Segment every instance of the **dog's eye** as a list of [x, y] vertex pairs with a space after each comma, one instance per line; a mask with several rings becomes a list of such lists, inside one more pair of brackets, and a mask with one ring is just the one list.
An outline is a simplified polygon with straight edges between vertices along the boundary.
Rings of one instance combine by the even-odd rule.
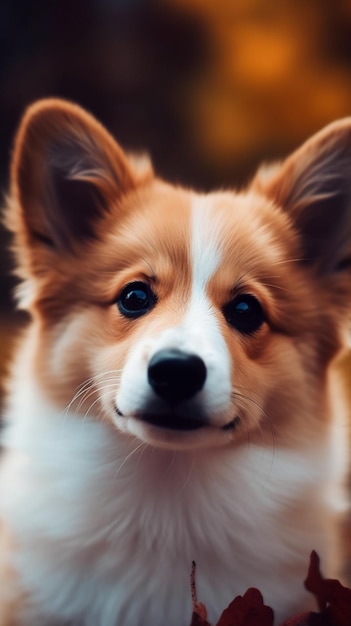
[[227, 322], [241, 333], [249, 335], [257, 331], [265, 321], [265, 317], [264, 312], [260, 303], [252, 294], [244, 294], [243, 295], [239, 295], [233, 300], [224, 306], [223, 311], [224, 316]]
[[148, 312], [156, 304], [156, 296], [151, 289], [148, 284], [140, 281], [130, 283], [124, 287], [116, 301], [120, 313], [126, 317], [138, 317]]

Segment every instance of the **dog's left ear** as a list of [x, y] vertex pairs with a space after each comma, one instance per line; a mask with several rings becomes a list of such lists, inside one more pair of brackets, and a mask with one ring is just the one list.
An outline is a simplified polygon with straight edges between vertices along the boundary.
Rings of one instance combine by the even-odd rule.
[[310, 139], [281, 165], [267, 170], [260, 170], [253, 182], [253, 188], [266, 195], [285, 211], [287, 211], [301, 237], [302, 246], [301, 253], [301, 262], [311, 266], [321, 276], [331, 275], [335, 277], [344, 270], [351, 269], [351, 118], [346, 118], [330, 125]]

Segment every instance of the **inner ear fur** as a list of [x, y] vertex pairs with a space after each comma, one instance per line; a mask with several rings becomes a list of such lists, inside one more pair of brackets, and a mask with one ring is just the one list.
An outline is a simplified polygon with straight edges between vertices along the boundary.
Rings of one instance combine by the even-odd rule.
[[253, 182], [253, 187], [271, 200], [289, 214], [294, 225], [300, 235], [301, 243], [301, 262], [315, 268], [318, 273], [323, 275], [334, 274], [350, 268], [351, 264], [351, 118], [346, 118], [329, 125], [310, 139], [280, 165], [259, 170]]
[[77, 105], [57, 99], [41, 100], [28, 108], [24, 116], [15, 140], [11, 172], [11, 206], [16, 205], [19, 218], [26, 234], [28, 245], [35, 243], [60, 252], [74, 249], [77, 243], [93, 236], [96, 223], [113, 202], [117, 202], [124, 195], [152, 176], [151, 167], [141, 173], [134, 170], [123, 151], [103, 126], [92, 116]]

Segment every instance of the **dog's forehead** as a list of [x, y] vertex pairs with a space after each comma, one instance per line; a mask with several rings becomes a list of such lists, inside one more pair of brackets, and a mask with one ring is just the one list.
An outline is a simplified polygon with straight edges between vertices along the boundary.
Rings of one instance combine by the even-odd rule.
[[163, 269], [175, 272], [180, 276], [192, 276], [199, 286], [204, 287], [214, 274], [225, 271], [241, 274], [262, 265], [265, 261], [274, 263], [287, 253], [287, 235], [290, 235], [286, 220], [281, 211], [274, 210], [267, 200], [253, 193], [217, 192], [209, 194], [201, 194], [159, 183], [157, 187], [130, 199], [126, 219], [121, 226], [117, 223], [111, 235], [115, 242], [114, 248], [123, 265], [133, 265], [141, 260], [152, 267], [156, 275]]
[[227, 272], [233, 273], [236, 280], [244, 274], [261, 274], [266, 266], [268, 270], [288, 256], [292, 256], [296, 241], [287, 217], [281, 210], [275, 207], [265, 198], [251, 192], [241, 193], [218, 193], [201, 196], [193, 196], [191, 204], [191, 259], [194, 275], [202, 282], [209, 279], [214, 275], [222, 275]]

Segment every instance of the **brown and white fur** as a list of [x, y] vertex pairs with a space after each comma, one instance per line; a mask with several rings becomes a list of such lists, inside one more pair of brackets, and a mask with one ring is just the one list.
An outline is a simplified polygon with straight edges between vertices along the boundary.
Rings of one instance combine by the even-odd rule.
[[303, 583], [311, 549], [318, 550], [329, 577], [340, 564], [335, 531], [335, 514], [344, 506], [342, 487], [347, 468], [347, 420], [340, 393], [333, 388], [333, 362], [345, 344], [351, 302], [351, 118], [334, 123], [308, 141], [282, 164], [260, 170], [247, 189], [204, 194], [169, 184], [154, 176], [151, 166], [128, 157], [97, 120], [71, 103], [46, 99], [28, 108], [18, 132], [13, 153], [7, 223], [12, 231], [20, 284], [18, 303], [32, 318], [15, 360], [6, 411], [0, 479], [1, 559], [0, 624], [30, 626], [77, 624], [87, 626], [188, 626], [191, 613], [189, 578], [192, 559], [196, 561], [198, 593], [214, 623], [232, 597], [255, 585], [275, 611], [277, 623], [309, 605]]

